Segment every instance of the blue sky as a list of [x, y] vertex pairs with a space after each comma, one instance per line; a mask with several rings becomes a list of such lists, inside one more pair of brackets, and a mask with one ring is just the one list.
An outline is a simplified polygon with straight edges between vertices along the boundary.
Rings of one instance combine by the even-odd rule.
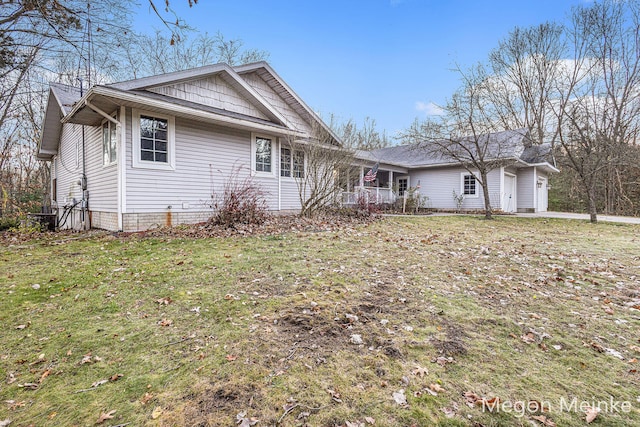
[[[280, 75], [310, 107], [325, 117], [332, 113], [343, 119], [354, 118], [360, 125], [367, 116], [376, 120], [379, 129], [386, 129], [390, 135], [409, 126], [416, 117], [424, 117], [432, 103], [443, 104], [458, 86], [457, 76], [451, 69], [458, 63], [464, 68], [486, 59], [490, 50], [516, 26], [528, 26], [550, 21], [564, 21], [572, 6], [582, 4], [586, 0], [452, 0], [448, 1], [412, 0], [203, 0], [190, 9], [186, 0], [171, 0], [171, 5], [180, 17], [198, 31], [213, 34], [219, 31], [228, 39], [242, 39], [246, 47], [264, 50], [270, 53], [269, 62]], [[137, 30], [149, 32], [162, 27], [149, 10], [147, 1], [143, 0], [136, 19]]]

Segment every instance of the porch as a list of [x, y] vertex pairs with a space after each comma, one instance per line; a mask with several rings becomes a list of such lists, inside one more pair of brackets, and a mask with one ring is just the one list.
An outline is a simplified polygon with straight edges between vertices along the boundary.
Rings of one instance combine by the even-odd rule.
[[[343, 190], [340, 198], [340, 203], [344, 206], [349, 206], [362, 203], [367, 204], [374, 204], [378, 205], [395, 203], [398, 199], [409, 195], [409, 178], [405, 170], [401, 170], [397, 168], [386, 168], [382, 166], [379, 167], [373, 181], [365, 182], [365, 171], [369, 171], [372, 168], [361, 165], [352, 167], [347, 171], [346, 176], [341, 177], [340, 181], [340, 186]], [[414, 197], [417, 190], [410, 195]]]

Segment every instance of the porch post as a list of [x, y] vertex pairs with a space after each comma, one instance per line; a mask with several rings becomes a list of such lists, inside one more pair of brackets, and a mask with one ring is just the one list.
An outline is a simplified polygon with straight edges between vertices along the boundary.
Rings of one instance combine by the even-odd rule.
[[364, 166], [360, 166], [360, 173], [359, 182], [359, 186], [364, 186]]
[[389, 171], [389, 181], [388, 186], [390, 190], [392, 189], [393, 185], [393, 171]]

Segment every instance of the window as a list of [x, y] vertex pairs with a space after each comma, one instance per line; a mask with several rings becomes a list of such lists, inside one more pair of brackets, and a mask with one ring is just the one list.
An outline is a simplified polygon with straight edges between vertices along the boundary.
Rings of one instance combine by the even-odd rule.
[[405, 192], [408, 188], [408, 178], [399, 178], [398, 181], [398, 194], [399, 196], [403, 196]]
[[261, 137], [256, 137], [255, 144], [256, 148], [255, 153], [255, 170], [259, 172], [271, 172], [272, 152], [272, 140], [267, 138]]
[[253, 174], [257, 176], [268, 177], [275, 177], [278, 169], [277, 163], [273, 163], [277, 160], [277, 152], [274, 152], [277, 146], [277, 138], [268, 135], [252, 134], [251, 135], [251, 169]]
[[477, 189], [477, 181], [475, 176], [467, 173], [462, 173], [462, 194], [465, 196], [478, 196]]
[[295, 150], [293, 157], [293, 178], [304, 178], [304, 152], [300, 150]]
[[147, 161], [164, 163], [168, 163], [168, 120], [164, 119], [140, 115], [140, 160]]
[[132, 118], [133, 122], [133, 131], [132, 135], [133, 141], [133, 166], [143, 168], [154, 169], [175, 170], [175, 120], [173, 117], [160, 115], [155, 113], [149, 113], [133, 110]]
[[280, 176], [285, 177], [304, 178], [304, 151], [298, 150], [293, 151], [289, 148], [281, 147], [280, 168]]
[[117, 156], [117, 147], [116, 128], [115, 124], [107, 120], [103, 123], [102, 128], [103, 152], [103, 165], [107, 166], [112, 164], [116, 162]]
[[281, 160], [280, 175], [283, 177], [291, 177], [291, 164], [292, 160], [291, 151], [289, 148], [281, 148]]

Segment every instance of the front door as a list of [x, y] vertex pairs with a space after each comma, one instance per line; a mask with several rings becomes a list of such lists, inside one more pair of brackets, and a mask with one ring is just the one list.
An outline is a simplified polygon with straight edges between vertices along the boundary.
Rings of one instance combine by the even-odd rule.
[[396, 182], [398, 191], [398, 197], [400, 197], [404, 196], [404, 194], [409, 188], [409, 177], [407, 176], [400, 176], [402, 177], [398, 177]]
[[502, 202], [502, 211], [507, 212], [516, 212], [516, 177], [511, 174], [505, 173], [504, 178], [504, 188]]
[[537, 182], [537, 212], [546, 212], [548, 209], [548, 181], [546, 177], [538, 177]]

